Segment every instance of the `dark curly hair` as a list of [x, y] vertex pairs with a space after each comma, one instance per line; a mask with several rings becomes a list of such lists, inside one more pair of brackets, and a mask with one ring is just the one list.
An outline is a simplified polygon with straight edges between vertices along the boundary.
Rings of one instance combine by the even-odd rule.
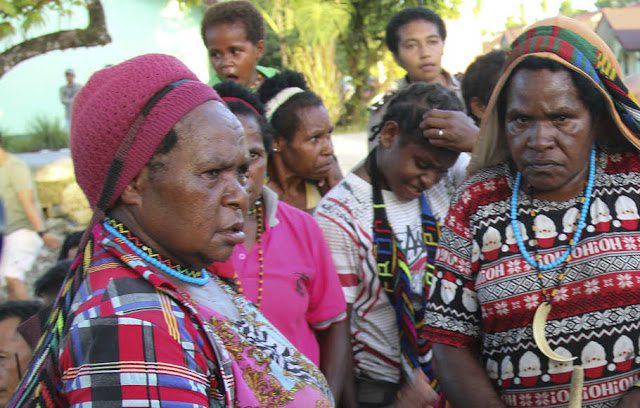
[[74, 247], [78, 247], [80, 244], [82, 236], [84, 231], [76, 231], [67, 235], [64, 240], [59, 253], [58, 258], [59, 262], [61, 260], [67, 259], [67, 255], [70, 249]]
[[264, 147], [267, 153], [271, 152], [273, 128], [265, 118], [264, 106], [256, 93], [252, 92], [235, 82], [230, 80], [226, 80], [214, 86], [214, 88], [222, 98], [236, 98], [242, 101], [225, 101], [230, 110], [236, 115], [247, 115], [255, 118], [260, 127]]
[[446, 38], [446, 28], [444, 22], [440, 16], [432, 10], [425, 7], [416, 6], [406, 8], [398, 12], [392, 16], [386, 26], [385, 33], [385, 41], [389, 50], [396, 56], [398, 52], [398, 30], [403, 26], [417, 20], [424, 20], [435, 25], [442, 40], [444, 42]]
[[266, 38], [266, 34], [264, 20], [259, 10], [249, 1], [240, 0], [238, 1], [229, 1], [215, 4], [207, 8], [204, 13], [201, 23], [201, 35], [206, 46], [206, 31], [211, 27], [222, 24], [239, 22], [243, 24], [247, 38], [254, 45]]
[[10, 300], [0, 304], [0, 321], [13, 317], [18, 317], [22, 323], [37, 313], [43, 308], [43, 304], [39, 301], [31, 300]]
[[494, 50], [488, 53], [478, 56], [466, 69], [461, 85], [463, 98], [466, 106], [469, 110], [469, 114], [477, 122], [481, 118], [476, 118], [470, 110], [471, 100], [474, 97], [478, 98], [480, 102], [486, 106], [488, 103], [494, 88], [503, 72], [506, 56], [506, 51], [502, 50]]
[[277, 135], [283, 137], [287, 143], [291, 142], [300, 123], [297, 113], [299, 109], [316, 106], [324, 106], [322, 101], [314, 92], [309, 89], [305, 79], [301, 73], [290, 70], [285, 70], [271, 78], [267, 78], [261, 86], [258, 91], [261, 100], [265, 105], [281, 91], [286, 88], [293, 87], [301, 88], [304, 92], [300, 93], [294, 95], [284, 103], [276, 110], [271, 119], [271, 124]]
[[49, 269], [39, 278], [38, 278], [34, 284], [34, 293], [38, 296], [44, 296], [46, 295], [54, 297], [57, 295], [73, 262], [73, 259], [65, 259], [60, 260]]
[[454, 92], [437, 83], [416, 82], [405, 88], [397, 92], [390, 101], [386, 112], [381, 122], [373, 128], [373, 133], [377, 137], [385, 123], [391, 121], [397, 122], [401, 132], [400, 142], [403, 146], [409, 143], [421, 144], [428, 141], [423, 135], [419, 128], [420, 123], [424, 114], [434, 109], [438, 109], [460, 111], [464, 111], [464, 106]]

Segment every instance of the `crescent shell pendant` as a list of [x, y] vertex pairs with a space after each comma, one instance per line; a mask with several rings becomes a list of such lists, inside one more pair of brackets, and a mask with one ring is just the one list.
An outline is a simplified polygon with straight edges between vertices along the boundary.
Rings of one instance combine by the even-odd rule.
[[547, 318], [551, 310], [551, 305], [546, 302], [542, 302], [537, 308], [534, 316], [532, 328], [533, 328], [533, 335], [535, 343], [538, 348], [544, 355], [553, 360], [563, 362], [575, 361], [576, 357], [564, 357], [554, 352], [549, 345], [546, 337], [545, 330]]

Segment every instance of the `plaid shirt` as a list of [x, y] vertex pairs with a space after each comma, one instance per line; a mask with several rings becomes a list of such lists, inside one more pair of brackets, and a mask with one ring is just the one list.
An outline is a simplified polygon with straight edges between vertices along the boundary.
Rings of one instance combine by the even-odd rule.
[[67, 405], [77, 407], [103, 406], [188, 407], [224, 407], [234, 400], [230, 358], [213, 331], [203, 321], [185, 295], [100, 225], [94, 231], [96, 243], [90, 267], [71, 307], [71, 326], [60, 347], [57, 386], [59, 396]]
[[94, 406], [205, 407], [224, 407], [234, 400], [230, 357], [215, 334], [196, 311], [187, 296], [99, 225], [94, 231], [96, 243], [88, 272], [71, 306], [71, 324], [59, 350], [60, 367], [57, 388], [63, 400], [71, 406], [84, 407]]
[[69, 309], [69, 328], [60, 342], [57, 372], [53, 379], [57, 395], [52, 397], [56, 406], [87, 407], [135, 406], [140, 407], [226, 407], [234, 406], [307, 407], [326, 408], [333, 407], [332, 395], [323, 374], [264, 318], [251, 303], [214, 278], [212, 290], [217, 290], [220, 310], [197, 305], [160, 273], [133, 252], [122, 239], [111, 235], [101, 224], [93, 230], [95, 243], [87, 272]]

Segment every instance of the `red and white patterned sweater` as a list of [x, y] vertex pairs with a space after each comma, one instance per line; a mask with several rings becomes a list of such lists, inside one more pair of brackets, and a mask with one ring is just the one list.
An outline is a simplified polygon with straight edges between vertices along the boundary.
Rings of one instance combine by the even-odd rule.
[[[568, 404], [571, 367], [577, 363], [585, 368], [583, 407], [613, 407], [637, 381], [640, 373], [640, 234], [638, 207], [640, 203], [640, 153], [634, 150], [621, 153], [599, 153], [593, 192], [585, 228], [578, 246], [572, 251], [570, 261], [543, 273], [543, 284], [549, 290], [557, 286], [560, 272], [567, 274], [560, 283], [546, 326], [546, 334], [551, 348], [558, 353], [577, 357], [573, 363], [559, 363], [544, 356], [535, 345], [532, 333], [533, 316], [542, 299], [541, 286], [536, 270], [529, 265], [518, 250], [511, 225], [510, 208], [513, 180], [507, 162], [471, 175], [458, 191], [452, 202], [442, 234], [437, 255], [436, 278], [431, 288], [424, 336], [433, 341], [478, 350], [488, 375], [494, 382], [504, 402], [510, 407], [560, 407]], [[581, 207], [580, 196], [562, 203], [533, 199], [521, 191], [518, 198], [518, 218], [524, 242], [531, 255], [535, 254], [532, 225], [537, 226], [538, 250], [545, 264], [553, 261], [568, 247], [576, 217]], [[536, 215], [534, 220], [530, 212], [532, 205]]]

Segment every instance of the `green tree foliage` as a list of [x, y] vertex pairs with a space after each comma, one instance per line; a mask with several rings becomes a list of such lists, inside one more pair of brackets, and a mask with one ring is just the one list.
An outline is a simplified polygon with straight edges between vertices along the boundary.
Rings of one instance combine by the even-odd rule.
[[59, 118], [52, 118], [42, 115], [37, 115], [30, 123], [27, 134], [18, 136], [9, 136], [4, 132], [2, 142], [2, 147], [6, 150], [12, 153], [35, 152], [43, 149], [58, 150], [62, 148], [68, 147], [68, 135], [65, 126]]
[[561, 4], [558, 12], [560, 15], [569, 16], [569, 17], [588, 12], [587, 11], [587, 10], [573, 8], [573, 6], [571, 0], [564, 0]]
[[[50, 51], [107, 44], [111, 41], [107, 31], [103, 8], [100, 0], [0, 0], [0, 40], [11, 40], [21, 34], [20, 40], [14, 45], [0, 52], [0, 77], [17, 64], [27, 59]], [[46, 24], [45, 16], [55, 14], [63, 16], [70, 15], [74, 7], [85, 7], [89, 14], [89, 25], [84, 29], [59, 31], [28, 39], [29, 29]]]
[[[524, 26], [528, 24], [526, 18], [524, 7], [524, 3], [520, 3], [520, 17], [516, 19], [515, 17], [511, 16], [507, 17], [507, 22], [506, 20], [505, 27], [508, 28], [512, 28]], [[541, 5], [543, 8], [547, 6], [544, 2]]]
[[[458, 8], [463, 0], [405, 0], [401, 2], [394, 0], [252, 0], [253, 4], [260, 10], [267, 24], [269, 33], [274, 33], [281, 64], [274, 63], [273, 55], [265, 55], [262, 62], [268, 61], [270, 66], [288, 67], [303, 73], [313, 90], [321, 96], [334, 122], [342, 115], [344, 124], [363, 121], [370, 98], [398, 77], [401, 71], [396, 66], [391, 55], [384, 45], [384, 28], [391, 15], [405, 7], [418, 5], [428, 7], [446, 18], [454, 18], [459, 16]], [[369, 78], [377, 75], [376, 68], [378, 61], [383, 61], [387, 75], [387, 82], [372, 87]], [[354, 97], [345, 102], [341, 85], [347, 76], [355, 87]], [[179, 0], [184, 7], [200, 6], [205, 2], [201, 0]], [[268, 52], [273, 49], [273, 39], [269, 38], [267, 42]], [[482, 1], [477, 0], [473, 11], [478, 12]]]
[[78, 0], [69, 0], [65, 1], [55, 0], [0, 0], [0, 40], [19, 33], [25, 34], [32, 28], [36, 26], [42, 26], [45, 22], [45, 16], [47, 13], [54, 12], [62, 16], [71, 14], [71, 7], [83, 4]]
[[[462, 1], [458, 0], [447, 1], [441, 0], [408, 0], [401, 2], [394, 0], [324, 0], [328, 2], [340, 5], [347, 11], [349, 18], [345, 29], [340, 32], [338, 39], [340, 52], [337, 61], [342, 72], [352, 77], [352, 84], [355, 88], [355, 92], [352, 98], [346, 101], [346, 115], [344, 119], [344, 125], [365, 120], [366, 116], [366, 108], [372, 95], [387, 87], [388, 83], [397, 79], [399, 71], [395, 65], [392, 57], [384, 44], [385, 27], [390, 17], [404, 7], [413, 6], [422, 6], [430, 8], [445, 18], [455, 18], [459, 16], [459, 7]], [[377, 61], [383, 61], [387, 75], [387, 81], [373, 86], [369, 78], [379, 76], [376, 69]], [[480, 1], [478, 0], [475, 7], [479, 9]]]
[[269, 28], [275, 35], [281, 57], [281, 66], [296, 70], [304, 74], [310, 86], [323, 100], [332, 120], [337, 121], [342, 114], [343, 107], [340, 83], [342, 75], [336, 64], [336, 50], [338, 34], [345, 29], [349, 16], [344, 8], [332, 1], [312, 0], [258, 0], [253, 3], [262, 13]]
[[636, 3], [638, 1], [636, 0], [598, 0], [593, 4], [599, 9], [610, 7], [615, 8], [624, 7], [630, 4]]

